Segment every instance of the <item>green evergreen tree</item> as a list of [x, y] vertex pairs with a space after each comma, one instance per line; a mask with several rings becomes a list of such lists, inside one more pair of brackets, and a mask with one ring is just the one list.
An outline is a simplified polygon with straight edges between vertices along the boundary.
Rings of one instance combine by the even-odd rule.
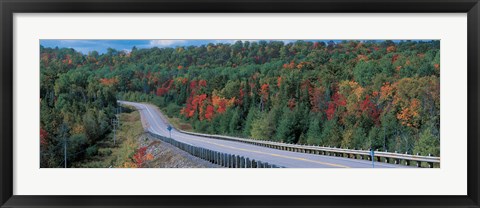
[[245, 125], [243, 132], [243, 134], [245, 137], [249, 137], [251, 136], [251, 132], [253, 125], [254, 122], [258, 117], [259, 112], [257, 108], [253, 107], [254, 108], [250, 108], [250, 110], [246, 118]]
[[311, 122], [310, 122], [306, 136], [307, 138], [307, 143], [309, 144], [320, 145], [322, 142], [320, 137], [321, 131], [322, 133], [320, 126], [320, 119], [316, 118], [318, 117], [313, 117]]
[[435, 156], [440, 156], [440, 152], [439, 143], [440, 143], [439, 138], [434, 136], [429, 128], [425, 128], [420, 134], [418, 139], [413, 150], [414, 153], [420, 153], [420, 155], [426, 155], [431, 154]]

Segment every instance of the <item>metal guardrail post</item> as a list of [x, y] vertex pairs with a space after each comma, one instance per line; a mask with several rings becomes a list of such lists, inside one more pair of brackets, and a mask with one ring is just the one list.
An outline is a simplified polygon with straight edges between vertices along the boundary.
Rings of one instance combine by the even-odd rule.
[[240, 168], [245, 168], [246, 166], [245, 167], [246, 163], [245, 165], [245, 159], [242, 155], [242, 157], [240, 157]]
[[[310, 146], [294, 144], [288, 144], [281, 142], [276, 142], [270, 141], [239, 138], [226, 136], [202, 134], [182, 131], [181, 132], [188, 134], [202, 136], [219, 139], [226, 140], [237, 141], [245, 143], [288, 151], [332, 156], [336, 156], [352, 158], [364, 160], [372, 160], [372, 158], [366, 157], [364, 156], [368, 155], [365, 150], [356, 150], [342, 149], [335, 147], [314, 146]], [[440, 163], [440, 157], [424, 156], [417, 156], [400, 153], [378, 152], [377, 149], [378, 154], [377, 161], [384, 161], [390, 163], [393, 159], [395, 164], [400, 164], [400, 163], [404, 164], [413, 162], [418, 163], [426, 163], [429, 167], [433, 167], [436, 163]]]
[[[429, 168], [433, 168], [433, 163], [431, 162], [429, 162], [427, 163]], [[432, 156], [429, 152], [428, 156], [431, 157]]]
[[[249, 157], [244, 157], [242, 156], [219, 152], [204, 148], [191, 145], [169, 138], [165, 137], [149, 132], [147, 132], [148, 135], [159, 140], [170, 144], [190, 154], [191, 155], [223, 167], [234, 168], [239, 168], [252, 167], [254, 160], [250, 161]], [[267, 166], [269, 167], [279, 167], [272, 164]], [[269, 163], [264, 164], [260, 161], [256, 161], [261, 163], [265, 167], [268, 167], [264, 165]], [[272, 144], [271, 147], [275, 147]]]
[[219, 153], [219, 162], [220, 166], [224, 167], [224, 162], [223, 153]]
[[[420, 161], [416, 161], [416, 167], [421, 167], [421, 162]], [[419, 153], [415, 154], [418, 156], [419, 156]]]
[[224, 167], [224, 162], [223, 153], [219, 153], [219, 165], [223, 167]]
[[214, 163], [214, 151], [213, 150], [209, 150], [209, 159], [211, 163]]
[[225, 167], [229, 168], [230, 166], [230, 159], [229, 161], [230, 157], [229, 155], [231, 154], [229, 154], [225, 153]]
[[246, 158], [246, 168], [252, 168], [252, 163], [250, 159], [248, 158]]
[[231, 154], [227, 154], [227, 167], [230, 168], [232, 167], [232, 155]]
[[227, 154], [226, 153], [222, 153], [222, 166], [224, 167], [228, 167], [227, 158]]
[[235, 165], [235, 158], [236, 156], [232, 154], [231, 156], [230, 154], [230, 160], [231, 162], [230, 163], [231, 167], [229, 168], [236, 168]]
[[230, 154], [226, 153], [225, 154], [225, 167], [229, 168], [230, 166]]
[[[395, 164], [411, 165], [413, 161], [417, 167], [422, 167], [422, 163], [426, 164], [428, 168], [433, 168], [435, 164], [440, 162], [440, 157], [433, 157], [430, 153], [428, 156], [412, 155], [408, 155], [408, 153], [400, 153], [378, 152], [373, 159], [363, 150], [359, 150], [339, 149], [335, 147], [328, 147], [312, 146], [288, 144], [268, 141], [258, 140], [239, 140], [239, 141], [250, 144], [259, 145], [259, 141], [262, 146], [295, 152], [344, 157], [371, 161], [376, 159], [379, 163], [383, 159], [385, 163], [390, 163], [392, 159]], [[236, 166], [245, 168], [248, 165], [245, 157], [239, 158], [239, 156], [231, 155], [186, 144], [170, 138], [165, 137], [149, 132], [148, 134], [155, 138], [168, 143], [195, 156], [224, 167], [234, 167]], [[251, 166], [255, 167], [263, 166], [274, 167], [278, 165], [265, 163], [261, 161], [251, 160]], [[208, 136], [208, 137], [226, 140], [233, 140], [230, 138], [218, 138], [218, 136]], [[197, 133], [186, 133], [188, 134], [197, 135]], [[204, 136], [201, 133], [200, 136]], [[232, 139], [236, 141], [238, 139]]]
[[241, 160], [240, 156], [237, 155], [236, 158], [236, 162], [237, 168], [241, 168]]
[[[394, 164], [398, 164], [399, 163], [398, 159], [394, 158], [393, 159]], [[395, 151], [395, 155], [396, 154], [399, 152]]]
[[214, 164], [217, 164], [217, 158], [216, 160], [217, 155], [216, 151], [212, 151], [212, 156], [211, 154], [212, 159], [212, 163]]

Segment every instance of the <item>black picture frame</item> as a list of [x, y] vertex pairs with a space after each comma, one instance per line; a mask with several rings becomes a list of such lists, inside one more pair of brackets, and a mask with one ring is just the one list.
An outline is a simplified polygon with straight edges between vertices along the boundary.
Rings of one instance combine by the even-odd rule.
[[[352, 0], [257, 0], [253, 1], [243, 0], [232, 0], [228, 1], [216, 0], [88, 0], [81, 1], [77, 0], [0, 0], [1, 20], [1, 50], [0, 61], [1, 67], [0, 96], [1, 108], [0, 115], [2, 124], [0, 130], [0, 201], [1, 207], [370, 207], [374, 206], [381, 207], [387, 206], [402, 207], [479, 207], [479, 165], [480, 161], [479, 152], [480, 148], [478, 140], [480, 136], [479, 119], [480, 112], [479, 105], [480, 82], [479, 63], [480, 57], [479, 48], [479, 20], [480, 6], [478, 0]], [[13, 110], [16, 106], [13, 102], [13, 17], [14, 13], [118, 13], [128, 13], [197, 13], [201, 12], [224, 13], [255, 13], [259, 12], [272, 13], [382, 13], [467, 13], [468, 23], [468, 167], [468, 194], [464, 196], [338, 196], [87, 196], [35, 196], [13, 195], [13, 120]], [[377, 187], [382, 187], [382, 183], [378, 182]], [[455, 180], [455, 178], [445, 178], [445, 180]]]

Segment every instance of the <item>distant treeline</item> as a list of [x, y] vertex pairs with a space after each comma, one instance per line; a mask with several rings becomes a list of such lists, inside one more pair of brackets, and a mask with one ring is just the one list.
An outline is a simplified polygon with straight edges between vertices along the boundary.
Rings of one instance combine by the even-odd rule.
[[41, 48], [41, 130], [42, 166], [55, 166], [63, 161], [60, 146], [65, 138], [69, 138], [73, 152], [85, 151], [74, 156], [74, 161], [95, 153], [93, 146], [110, 132], [110, 119], [114, 117], [115, 99], [142, 100], [153, 102], [161, 107], [166, 113], [192, 125], [195, 131], [293, 143], [311, 144], [349, 148], [376, 149], [402, 152], [439, 155], [440, 97], [440, 41], [361, 41], [321, 42], [300, 41], [286, 44], [281, 41], [239, 41], [233, 44], [216, 44], [171, 48], [133, 49], [129, 52], [110, 49], [104, 55], [93, 52], [86, 55], [64, 48]]

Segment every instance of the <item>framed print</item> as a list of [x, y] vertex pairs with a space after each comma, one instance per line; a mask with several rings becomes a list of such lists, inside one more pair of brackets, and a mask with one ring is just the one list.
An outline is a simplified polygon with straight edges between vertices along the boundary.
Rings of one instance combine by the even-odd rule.
[[283, 1], [231, 2], [209, 1], [144, 1], [91, 1], [87, 2], [41, 1], [2, 1], [1, 150], [1, 207], [102, 207], [106, 206], [131, 207], [213, 207], [284, 207], [431, 206], [478, 207], [478, 77], [478, 11], [478, 1], [442, 1], [384, 2], [347, 0], [338, 2], [317, 1], [297, 2]]

